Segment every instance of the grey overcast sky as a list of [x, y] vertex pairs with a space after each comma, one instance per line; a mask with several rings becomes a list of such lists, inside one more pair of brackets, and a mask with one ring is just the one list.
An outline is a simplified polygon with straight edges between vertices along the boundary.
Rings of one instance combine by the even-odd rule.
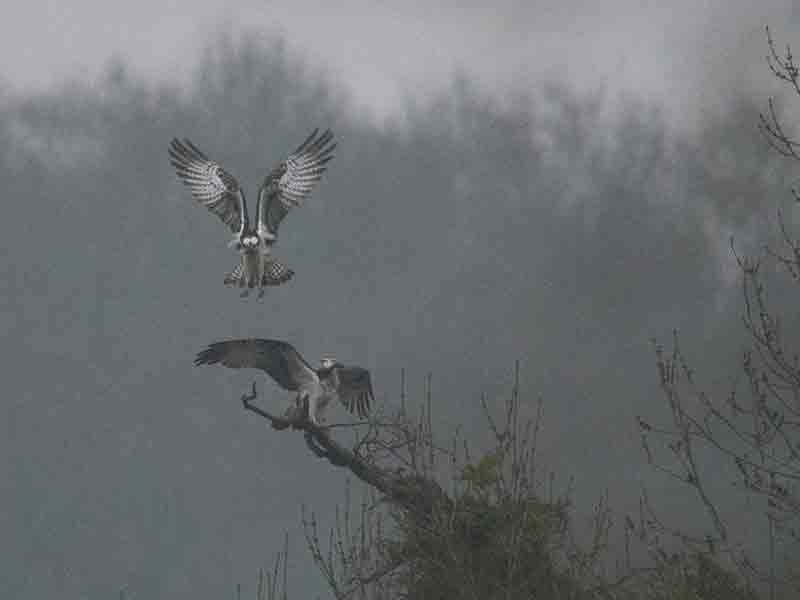
[[[408, 368], [411, 400], [419, 399], [426, 372], [434, 372], [434, 415], [446, 436], [458, 424], [480, 444], [483, 425], [478, 399], [484, 391], [491, 402], [507, 395], [513, 360], [520, 359], [526, 408], [540, 395], [546, 400], [541, 458], [565, 480], [574, 476], [578, 505], [586, 507], [607, 489], [616, 508], [633, 507], [644, 482], [672, 514], [691, 519], [691, 503], [644, 464], [634, 417], [664, 417], [650, 339], [669, 340], [673, 327], [682, 331], [682, 347], [711, 391], [728, 390], [743, 343], [737, 273], [727, 245], [733, 233], [743, 251], [759, 247], [773, 235], [775, 208], [786, 205], [787, 219], [800, 226], [798, 211], [785, 204], [798, 167], [768, 152], [754, 125], [774, 86], [766, 69], [763, 25], [770, 23], [780, 41], [800, 46], [800, 9], [790, 1], [450, 2], [419, 10], [410, 2], [105, 1], [57, 2], [26, 0], [0, 18], [0, 169], [5, 214], [0, 221], [0, 323], [3, 396], [0, 402], [0, 598], [114, 598], [123, 587], [131, 598], [224, 599], [239, 581], [252, 593], [256, 573], [291, 534], [291, 599], [326, 596], [303, 545], [298, 506], [305, 502], [327, 526], [343, 490], [343, 475], [310, 456], [298, 435], [274, 433], [242, 410], [237, 397], [259, 376], [264, 403], [278, 408], [285, 397], [257, 374], [191, 366], [194, 354], [216, 339], [247, 336], [287, 338], [312, 361], [325, 352], [372, 369], [379, 401], [396, 404], [400, 367]], [[316, 193], [282, 225], [280, 253], [298, 275], [259, 303], [242, 300], [220, 282], [236, 261], [220, 223], [194, 204], [168, 163], [166, 148], [172, 136], [186, 136], [232, 172], [249, 192], [274, 162], [316, 126], [333, 128], [340, 146]], [[775, 288], [773, 302], [797, 305], [785, 288]]]
[[[609, 0], [603, 1], [571, 0], [403, 2], [348, 0], [337, 3], [258, 0], [140, 0], [133, 2], [94, 0], [66, 3], [53, 0], [31, 0], [15, 5], [13, 16], [0, 22], [0, 74], [17, 89], [33, 90], [75, 74], [96, 75], [111, 56], [126, 58], [143, 75], [165, 81], [186, 82], [210, 33], [223, 28], [236, 33], [245, 28], [268, 35], [283, 34], [288, 46], [347, 88], [358, 106], [378, 118], [398, 113], [408, 95], [418, 99], [447, 85], [455, 69], [476, 78], [487, 91], [501, 98], [511, 87], [526, 88], [545, 76], [558, 76], [581, 88], [606, 84], [611, 91], [628, 91], [663, 104], [680, 122], [692, 122], [707, 105], [723, 101], [732, 80], [741, 86], [744, 72], [763, 61], [763, 26], [770, 22], [779, 31], [796, 22], [800, 8], [790, 0], [755, 2], [744, 0]], [[764, 70], [752, 70], [753, 78]]]

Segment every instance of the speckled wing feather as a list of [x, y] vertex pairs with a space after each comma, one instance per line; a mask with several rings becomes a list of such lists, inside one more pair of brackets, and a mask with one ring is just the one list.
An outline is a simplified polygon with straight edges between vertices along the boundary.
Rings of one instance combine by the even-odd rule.
[[187, 139], [182, 140], [172, 139], [169, 149], [170, 161], [182, 182], [187, 185], [196, 201], [218, 216], [234, 233], [239, 232], [247, 217], [245, 201], [237, 180], [217, 163], [209, 159]]
[[316, 373], [293, 347], [288, 342], [266, 339], [240, 339], [213, 343], [197, 355], [194, 362], [196, 366], [202, 365], [221, 364], [229, 368], [256, 368], [264, 371], [282, 387], [290, 391], [296, 391], [305, 384], [311, 383], [317, 379]]
[[261, 235], [270, 234], [275, 236], [282, 221], [292, 208], [301, 205], [305, 198], [309, 196], [327, 168], [326, 164], [332, 159], [336, 143], [332, 143], [333, 135], [329, 129], [319, 136], [316, 128], [307, 139], [266, 177], [259, 190], [257, 210], [257, 218], [258, 228]]

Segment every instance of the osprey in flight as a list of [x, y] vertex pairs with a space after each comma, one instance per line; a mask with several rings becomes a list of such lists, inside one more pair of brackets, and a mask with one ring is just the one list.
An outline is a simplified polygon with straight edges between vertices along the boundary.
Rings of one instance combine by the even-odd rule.
[[295, 402], [300, 406], [307, 400], [309, 420], [318, 427], [322, 412], [331, 400], [338, 400], [352, 413], [362, 418], [366, 417], [374, 397], [369, 371], [359, 367], [346, 367], [330, 357], [322, 358], [320, 368], [314, 370], [289, 343], [277, 340], [261, 339], [240, 339], [213, 343], [198, 354], [194, 362], [197, 366], [219, 363], [230, 368], [255, 368], [263, 370], [284, 389], [296, 393]]
[[169, 148], [169, 156], [179, 178], [189, 187], [195, 200], [218, 216], [234, 235], [229, 245], [240, 253], [240, 264], [224, 278], [224, 284], [245, 289], [242, 295], [246, 296], [253, 287], [259, 288], [259, 298], [263, 295], [265, 287], [279, 285], [291, 279], [294, 272], [272, 256], [271, 250], [276, 241], [279, 226], [292, 207], [300, 206], [321, 178], [336, 146], [332, 141], [333, 135], [328, 129], [319, 137], [317, 128], [301, 145], [266, 176], [259, 188], [254, 223], [250, 221], [244, 194], [236, 179], [217, 163], [209, 159], [187, 139], [173, 139]]

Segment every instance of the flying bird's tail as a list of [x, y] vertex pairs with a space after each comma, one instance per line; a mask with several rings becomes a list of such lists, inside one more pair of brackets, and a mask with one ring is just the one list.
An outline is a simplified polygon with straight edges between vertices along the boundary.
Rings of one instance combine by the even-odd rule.
[[244, 258], [236, 268], [225, 276], [224, 284], [234, 287], [247, 288], [274, 286], [280, 285], [290, 280], [294, 275], [294, 271], [280, 262], [275, 260], [268, 256], [257, 255], [258, 264], [253, 264]]

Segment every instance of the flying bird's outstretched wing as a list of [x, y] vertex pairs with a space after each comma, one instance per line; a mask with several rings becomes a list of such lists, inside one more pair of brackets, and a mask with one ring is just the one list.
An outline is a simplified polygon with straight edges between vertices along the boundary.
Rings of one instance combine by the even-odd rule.
[[263, 236], [267, 235], [276, 236], [280, 224], [292, 207], [301, 205], [304, 199], [308, 197], [326, 169], [326, 165], [333, 157], [332, 153], [337, 143], [331, 143], [333, 135], [329, 129], [317, 138], [318, 129], [315, 129], [307, 139], [287, 158], [279, 163], [277, 167], [267, 176], [259, 189], [257, 208], [258, 233]]
[[170, 161], [182, 182], [189, 187], [195, 200], [215, 214], [235, 233], [239, 232], [248, 219], [245, 201], [237, 180], [217, 163], [209, 159], [186, 138], [182, 142], [176, 138], [172, 140], [169, 149]]
[[290, 391], [298, 391], [303, 385], [312, 383], [318, 379], [315, 372], [289, 343], [277, 340], [261, 339], [241, 339], [213, 343], [206, 349], [199, 353], [194, 361], [195, 365], [209, 365], [218, 363], [230, 368], [255, 368], [263, 370], [282, 387]]
[[368, 414], [371, 404], [375, 400], [369, 371], [359, 367], [337, 367], [333, 370], [338, 381], [337, 392], [340, 400], [351, 413], [356, 414], [361, 418], [365, 418]]

